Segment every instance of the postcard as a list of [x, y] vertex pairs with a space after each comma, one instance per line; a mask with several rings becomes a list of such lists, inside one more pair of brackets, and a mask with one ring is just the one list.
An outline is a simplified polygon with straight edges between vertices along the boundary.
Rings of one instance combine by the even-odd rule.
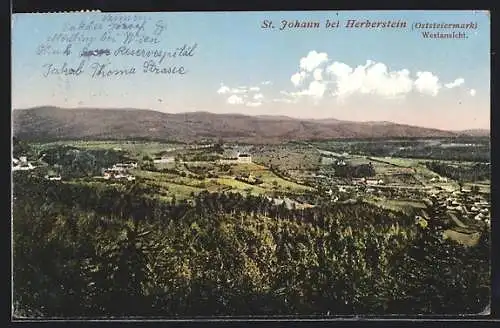
[[13, 267], [12, 314], [14, 319], [227, 318], [320, 318], [490, 314], [490, 20], [488, 11], [463, 11], [356, 11], [84, 13], [14, 14], [12, 20], [12, 229]]

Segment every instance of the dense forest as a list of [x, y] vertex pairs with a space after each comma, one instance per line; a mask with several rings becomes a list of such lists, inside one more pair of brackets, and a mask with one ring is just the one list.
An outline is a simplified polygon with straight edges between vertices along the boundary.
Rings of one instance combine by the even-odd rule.
[[69, 178], [76, 178], [100, 175], [102, 168], [110, 167], [115, 163], [131, 161], [132, 160], [123, 153], [125, 152], [108, 149], [94, 149], [82, 150], [75, 147], [67, 146], [59, 146], [46, 149], [42, 160], [51, 166], [59, 168], [59, 173]]
[[67, 178], [79, 178], [93, 176], [102, 174], [101, 169], [110, 167], [116, 163], [133, 161], [125, 152], [109, 149], [78, 149], [80, 148], [64, 145], [55, 145], [42, 151], [34, 149], [34, 147], [25, 141], [13, 138], [13, 157], [17, 158], [25, 156], [38, 166], [49, 168]]
[[336, 176], [346, 178], [354, 178], [373, 177], [376, 173], [372, 163], [367, 164], [353, 165], [348, 164], [342, 165], [338, 165], [336, 164], [332, 165]]
[[153, 198], [154, 190], [149, 190], [138, 181], [114, 185], [52, 182], [21, 172], [14, 172], [13, 212], [14, 298], [15, 315], [32, 317], [71, 316], [89, 317], [104, 316], [163, 316], [264, 315], [407, 314], [428, 313], [436, 314], [479, 313], [489, 302], [490, 288], [489, 259], [489, 233], [484, 232], [477, 247], [466, 247], [442, 238], [440, 225], [431, 220], [427, 226], [416, 224], [414, 215], [407, 216], [364, 203], [348, 205], [327, 204], [307, 209], [287, 209], [284, 205], [276, 206], [267, 198], [233, 193], [200, 193], [190, 202], [166, 202]]
[[490, 137], [465, 138], [456, 138], [429, 140], [424, 139], [414, 140], [387, 140], [384, 142], [375, 142], [371, 140], [344, 141], [340, 142], [336, 141], [314, 142], [317, 147], [325, 150], [342, 153], [345, 152], [353, 154], [361, 154], [371, 156], [387, 156], [409, 158], [422, 158], [436, 160], [472, 161], [485, 163], [490, 162], [491, 154]]
[[458, 181], [465, 182], [473, 182], [480, 181], [489, 180], [491, 176], [491, 167], [489, 164], [479, 163], [469, 166], [459, 165], [451, 165], [440, 162], [435, 161], [431, 162], [427, 162], [426, 165], [429, 169], [441, 175]]

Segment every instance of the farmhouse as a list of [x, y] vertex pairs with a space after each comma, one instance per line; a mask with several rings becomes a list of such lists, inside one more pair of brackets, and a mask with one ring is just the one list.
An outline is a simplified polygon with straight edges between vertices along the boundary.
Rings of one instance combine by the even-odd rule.
[[130, 169], [137, 168], [137, 163], [133, 162], [129, 162], [131, 163], [118, 163], [113, 166], [113, 167], [126, 169]]
[[26, 157], [23, 156], [19, 158], [19, 160], [15, 158], [12, 159], [12, 171], [27, 170], [31, 170], [35, 168], [30, 162], [28, 162]]
[[252, 161], [252, 159], [250, 155], [246, 153], [239, 153], [237, 157], [237, 161], [240, 163], [251, 163]]
[[129, 169], [137, 168], [137, 163], [119, 163], [115, 164], [110, 168], [107, 169], [107, 171], [120, 172], [124, 172]]
[[45, 178], [46, 180], [53, 181], [61, 181], [61, 176], [59, 175], [46, 175]]
[[175, 162], [175, 157], [160, 157], [162, 158], [155, 159], [152, 161], [156, 164], [164, 164], [171, 163]]
[[430, 179], [430, 182], [446, 182], [449, 180], [445, 177], [434, 177]]
[[367, 185], [377, 185], [384, 184], [384, 181], [380, 179], [379, 180], [373, 179], [367, 179], [366, 182]]
[[108, 169], [107, 170], [107, 171], [114, 172], [124, 172], [126, 169], [123, 167], [118, 166], [114, 165], [114, 166]]
[[113, 179], [119, 179], [117, 180], [123, 179], [127, 179], [125, 180], [131, 181], [135, 180], [135, 177], [131, 175], [127, 174], [126, 174], [112, 170], [105, 170], [103, 175], [104, 179], [108, 179], [106, 180]]

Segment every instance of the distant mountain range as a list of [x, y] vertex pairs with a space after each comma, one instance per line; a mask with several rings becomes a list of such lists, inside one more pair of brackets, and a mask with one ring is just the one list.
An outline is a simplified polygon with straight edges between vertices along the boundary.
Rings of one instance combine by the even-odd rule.
[[259, 143], [272, 143], [295, 140], [319, 140], [339, 138], [377, 138], [400, 137], [450, 137], [462, 135], [489, 135], [489, 131], [471, 130], [467, 132], [448, 131], [386, 122], [355, 122], [330, 119], [318, 120], [298, 119], [281, 116], [251, 116], [239, 114], [217, 114], [206, 112], [191, 112], [175, 114], [139, 109], [112, 109], [84, 108], [70, 109], [54, 107], [38, 107], [27, 109], [17, 109], [13, 111], [13, 124], [14, 136], [24, 139], [37, 140], [107, 139], [147, 139], [189, 142], [204, 139], [213, 139], [222, 138], [226, 141], [233, 141]]

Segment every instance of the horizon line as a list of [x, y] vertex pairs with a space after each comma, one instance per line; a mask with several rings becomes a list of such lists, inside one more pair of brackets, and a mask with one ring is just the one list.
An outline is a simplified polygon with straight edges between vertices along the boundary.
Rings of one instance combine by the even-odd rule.
[[206, 113], [214, 115], [230, 115], [261, 118], [264, 117], [272, 117], [277, 118], [281, 117], [299, 121], [314, 121], [318, 122], [332, 120], [349, 123], [387, 123], [408, 126], [430, 129], [435, 130], [452, 132], [477, 131], [487, 131], [491, 132], [491, 128], [477, 128], [455, 129], [445, 129], [415, 125], [404, 123], [400, 123], [393, 121], [358, 121], [338, 119], [334, 117], [320, 118], [306, 118], [279, 114], [277, 115], [268, 114], [260, 115], [256, 115], [234, 112], [216, 113], [209, 110], [195, 109], [197, 110], [187, 110], [180, 112], [167, 112], [156, 109], [146, 108], [120, 107], [62, 107], [54, 105], [40, 105], [24, 108], [12, 108], [12, 111], [17, 110], [27, 110], [41, 108], [45, 107], [50, 109], [50, 107], [65, 110], [81, 109], [94, 110], [142, 110], [174, 115], [180, 115], [188, 113]]

